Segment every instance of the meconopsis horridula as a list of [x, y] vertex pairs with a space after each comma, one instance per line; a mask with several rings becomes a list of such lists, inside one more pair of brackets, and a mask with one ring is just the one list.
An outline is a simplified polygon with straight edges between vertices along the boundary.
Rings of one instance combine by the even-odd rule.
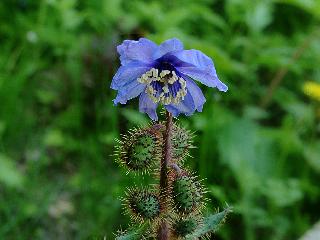
[[[193, 143], [194, 134], [179, 125], [177, 119], [179, 115], [192, 116], [196, 111], [201, 112], [206, 101], [201, 89], [197, 86], [196, 81], [223, 92], [227, 91], [227, 86], [219, 80], [212, 59], [197, 50], [184, 50], [182, 42], [175, 38], [166, 41], [159, 45], [142, 37], [139, 41], [126, 40], [116, 48], [120, 56], [121, 65], [114, 77], [110, 87], [118, 92], [113, 104], [126, 104], [128, 100], [139, 97], [139, 111], [147, 114], [153, 120], [149, 125], [133, 129], [119, 138], [115, 153], [116, 161], [125, 169], [126, 173], [134, 173], [134, 177], [144, 178], [146, 175], [151, 182], [149, 186], [129, 186], [122, 198], [125, 213], [130, 216], [131, 224], [126, 230], [120, 230], [116, 235], [116, 240], [153, 239], [167, 240], [172, 239], [201, 239], [209, 236], [216, 231], [226, 218], [231, 209], [227, 206], [223, 211], [210, 214], [206, 213], [207, 191], [202, 181], [186, 165], [186, 159], [191, 158], [190, 150], [194, 148]], [[166, 110], [164, 120], [159, 121], [157, 111], [160, 105]]]

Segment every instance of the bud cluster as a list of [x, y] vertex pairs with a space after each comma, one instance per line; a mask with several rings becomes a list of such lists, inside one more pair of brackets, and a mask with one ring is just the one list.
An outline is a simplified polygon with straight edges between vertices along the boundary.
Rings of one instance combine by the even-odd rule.
[[[161, 192], [159, 184], [154, 184], [149, 188], [129, 188], [123, 201], [127, 213], [131, 218], [133, 222], [141, 226], [147, 224], [146, 234], [140, 236], [141, 239], [148, 238], [156, 239], [158, 230], [162, 222], [166, 221], [169, 225], [170, 232], [173, 239], [189, 239], [190, 236], [195, 239], [192, 234], [203, 225], [202, 211], [205, 204], [205, 190], [201, 182], [189, 171], [183, 169], [184, 159], [189, 156], [190, 149], [193, 148], [192, 142], [193, 134], [181, 127], [177, 124], [173, 122], [171, 136], [171, 163], [167, 170], [168, 182], [168, 186], [165, 192]], [[141, 174], [151, 174], [159, 182], [161, 160], [163, 157], [165, 145], [164, 141], [164, 137], [166, 129], [165, 124], [160, 122], [144, 128], [131, 130], [128, 134], [122, 136], [116, 151], [117, 161], [129, 171]], [[116, 239], [123, 239], [119, 237]]]

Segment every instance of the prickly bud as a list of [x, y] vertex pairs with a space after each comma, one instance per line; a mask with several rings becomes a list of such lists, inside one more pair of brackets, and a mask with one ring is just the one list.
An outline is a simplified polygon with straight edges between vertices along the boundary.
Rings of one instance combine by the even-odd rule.
[[185, 218], [181, 218], [176, 220], [173, 224], [173, 228], [174, 234], [178, 237], [184, 237], [189, 234], [193, 233], [197, 228], [199, 224], [199, 219], [196, 217], [189, 217]]
[[202, 206], [203, 190], [203, 189], [200, 183], [193, 177], [186, 174], [181, 174], [183, 175], [177, 176], [174, 178], [172, 185], [172, 191], [174, 204], [178, 212], [183, 213], [190, 213], [197, 210]]
[[161, 133], [154, 127], [152, 126], [147, 128], [141, 129], [136, 129], [123, 136], [121, 140], [116, 153], [118, 161], [119, 162], [130, 170], [138, 172], [144, 173], [151, 169], [153, 165], [159, 162], [161, 158], [162, 146], [162, 138]]
[[129, 190], [126, 201], [128, 207], [131, 211], [133, 219], [137, 221], [152, 220], [158, 217], [160, 213], [161, 208], [159, 199], [157, 195], [149, 191], [144, 189], [142, 190], [135, 189], [133, 190]]
[[193, 147], [192, 144], [192, 139], [193, 137], [191, 133], [187, 130], [183, 128], [176, 124], [173, 125], [172, 138], [172, 156], [173, 160], [178, 161], [183, 160], [189, 153], [189, 149]]

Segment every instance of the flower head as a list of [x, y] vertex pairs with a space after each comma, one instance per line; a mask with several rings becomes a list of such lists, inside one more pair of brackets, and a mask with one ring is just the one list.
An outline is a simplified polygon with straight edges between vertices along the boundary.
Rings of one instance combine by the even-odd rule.
[[214, 65], [212, 60], [200, 51], [192, 49], [190, 50], [184, 50], [183, 44], [177, 38], [169, 39], [158, 46], [153, 42], [145, 38], [140, 38], [138, 41], [126, 40], [116, 48], [120, 56], [121, 65], [114, 77], [111, 84], [111, 88], [119, 92], [114, 100], [115, 105], [119, 103], [126, 104], [128, 100], [139, 96], [139, 110], [148, 114], [151, 119], [157, 120], [157, 116], [156, 109], [159, 104], [163, 104], [167, 111], [176, 117], [181, 113], [188, 116], [193, 114], [197, 109], [200, 113], [206, 100], [201, 90], [194, 81], [194, 79], [209, 87], [215, 87], [222, 91], [227, 91], [228, 87], [218, 79]]

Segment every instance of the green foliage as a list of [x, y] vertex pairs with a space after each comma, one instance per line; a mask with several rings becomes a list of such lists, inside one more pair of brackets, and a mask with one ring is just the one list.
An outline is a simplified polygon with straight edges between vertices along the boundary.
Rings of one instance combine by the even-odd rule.
[[23, 183], [23, 175], [18, 171], [14, 165], [13, 161], [5, 156], [4, 155], [0, 155], [0, 167], [1, 165], [0, 172], [0, 180], [5, 186], [12, 187], [21, 187]]
[[[121, 224], [125, 229], [129, 219], [122, 216], [118, 198], [132, 182], [120, 173], [111, 156], [115, 144], [114, 139], [131, 127], [147, 123], [146, 117], [137, 112], [137, 102], [133, 101], [125, 108], [114, 108], [112, 102], [115, 93], [108, 89], [112, 76], [119, 64], [114, 47], [123, 40], [146, 36], [159, 43], [170, 37], [179, 37], [187, 48], [199, 49], [213, 58], [219, 76], [229, 87], [229, 93], [219, 95], [210, 89], [205, 90], [207, 101], [202, 112], [182, 121], [182, 123], [198, 133], [191, 154], [196, 158], [187, 160], [205, 181], [210, 193], [209, 209], [228, 201], [235, 209], [227, 224], [216, 233], [215, 239], [278, 240], [297, 239], [319, 219], [320, 189], [320, 174], [319, 103], [306, 98], [300, 90], [305, 81], [320, 81], [319, 0], [263, 0], [259, 1], [229, 0], [222, 1], [200, 0], [151, 1], [141, 0], [40, 1], [22, 0], [2, 0], [0, 6], [0, 182], [0, 239], [89, 239], [93, 236], [105, 236], [110, 239]], [[261, 101], [266, 98], [266, 91], [279, 73], [286, 72], [273, 92], [269, 105], [262, 107]], [[144, 178], [141, 183], [149, 180]]]

